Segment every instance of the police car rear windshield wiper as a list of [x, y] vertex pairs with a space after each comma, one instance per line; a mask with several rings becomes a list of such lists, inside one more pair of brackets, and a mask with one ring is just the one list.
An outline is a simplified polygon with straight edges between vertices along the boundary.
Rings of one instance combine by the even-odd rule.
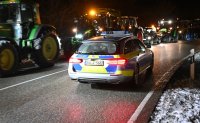
[[76, 52], [76, 54], [95, 54], [95, 52]]
[[87, 54], [89, 53], [78, 51], [80, 52], [75, 52], [78, 54]]
[[99, 55], [107, 55], [109, 53], [105, 52], [91, 52], [88, 54]]
[[91, 54], [96, 55], [94, 54], [99, 54], [99, 52], [94, 52], [96, 51], [92, 52], [88, 52], [88, 54]]

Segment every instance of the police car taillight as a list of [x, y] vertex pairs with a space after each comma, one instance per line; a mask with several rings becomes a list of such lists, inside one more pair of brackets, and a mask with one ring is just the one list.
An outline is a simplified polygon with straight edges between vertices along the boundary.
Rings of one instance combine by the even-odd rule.
[[69, 61], [69, 63], [82, 63], [83, 61], [83, 59], [75, 58], [70, 58]]
[[127, 61], [126, 59], [120, 58], [116, 58], [112, 59], [109, 59], [107, 63], [113, 65], [125, 65]]

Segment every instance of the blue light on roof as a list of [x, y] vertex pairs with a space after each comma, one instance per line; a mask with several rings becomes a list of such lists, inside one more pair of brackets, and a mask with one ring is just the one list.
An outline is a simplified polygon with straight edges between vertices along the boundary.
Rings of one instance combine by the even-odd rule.
[[129, 36], [133, 35], [133, 34], [127, 31], [105, 31], [101, 33], [102, 36], [115, 37], [120, 37]]

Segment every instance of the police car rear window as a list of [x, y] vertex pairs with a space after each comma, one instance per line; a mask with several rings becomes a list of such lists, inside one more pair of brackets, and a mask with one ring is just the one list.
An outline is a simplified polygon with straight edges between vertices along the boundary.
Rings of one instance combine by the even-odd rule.
[[88, 43], [83, 43], [79, 48], [77, 51], [78, 54], [86, 54], [101, 55], [109, 55], [118, 53], [118, 44], [113, 42], [90, 42]]

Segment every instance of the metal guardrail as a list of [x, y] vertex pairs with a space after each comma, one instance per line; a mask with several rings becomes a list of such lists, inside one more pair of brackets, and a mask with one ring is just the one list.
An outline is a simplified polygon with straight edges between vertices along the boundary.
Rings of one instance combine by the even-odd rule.
[[[195, 69], [195, 54], [197, 54], [198, 53], [200, 57], [200, 55], [200, 51], [196, 51], [196, 53], [194, 49], [191, 49], [190, 53], [189, 55], [185, 57], [170, 68], [158, 81], [157, 80], [153, 88], [147, 95], [143, 100], [141, 104], [138, 107], [135, 112], [129, 120], [128, 123], [135, 123], [143, 121], [144, 122], [148, 122], [149, 118], [149, 116], [154, 109], [159, 99], [162, 94], [163, 89], [165, 88], [167, 84], [170, 80], [171, 78], [174, 74], [185, 62], [186, 61], [190, 60], [190, 64], [192, 67], [190, 71], [191, 72], [191, 76], [194, 77]], [[153, 105], [149, 107], [148, 105], [149, 103]], [[145, 100], [150, 100], [153, 102], [147, 101]], [[139, 115], [143, 113], [144, 115]], [[200, 58], [199, 57], [199, 62], [200, 60]]]
[[190, 61], [190, 77], [193, 81], [195, 78], [195, 55], [199, 53], [200, 53], [200, 51], [196, 51], [196, 53], [194, 49], [192, 49], [191, 48], [189, 57]]
[[195, 78], [195, 51], [196, 50], [192, 49], [190, 51], [191, 55], [190, 53], [190, 77], [193, 81]]
[[195, 55], [199, 53], [200, 53], [199, 49], [198, 51], [195, 51], [193, 48], [192, 50], [191, 48], [190, 53], [189, 55], [185, 57], [173, 66], [172, 66], [170, 70], [169, 70], [163, 75], [161, 79], [156, 82], [155, 89], [156, 90], [162, 86], [163, 87], [165, 87], [167, 82], [168, 82], [173, 75], [180, 66], [187, 60], [191, 61], [190, 62], [190, 76], [193, 81], [195, 78], [195, 60], [196, 62]]
[[[147, 94], [149, 96], [146, 96], [136, 110], [137, 113], [134, 113], [130, 119], [129, 119], [128, 123], [137, 123], [142, 121], [147, 123], [150, 117], [148, 117], [152, 114], [147, 112], [152, 112], [162, 94], [163, 91], [169, 81], [174, 74], [183, 63], [191, 57], [191, 54], [189, 55], [185, 57], [177, 63], [170, 68], [158, 81], [156, 81], [154, 86], [152, 90]], [[148, 100], [153, 100], [153, 102], [151, 102], [152, 106], [150, 108], [147, 104], [151, 101]], [[144, 116], [139, 114], [148, 113]], [[146, 101], [147, 100], [149, 101]]]

